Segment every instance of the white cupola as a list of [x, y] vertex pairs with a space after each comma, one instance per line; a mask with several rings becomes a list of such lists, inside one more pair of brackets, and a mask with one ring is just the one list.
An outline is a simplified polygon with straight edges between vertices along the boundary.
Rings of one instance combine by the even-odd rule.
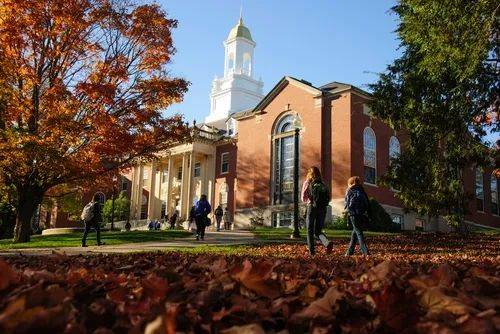
[[231, 30], [227, 38], [223, 43], [225, 51], [224, 74], [223, 78], [215, 78], [212, 84], [212, 88], [210, 96], [211, 102], [211, 108], [209, 116], [205, 118], [205, 123], [209, 123], [220, 128], [225, 128], [225, 122], [229, 116], [233, 113], [255, 107], [263, 97], [262, 91], [263, 87], [263, 81], [253, 79], [254, 69], [254, 51], [256, 44], [253, 40], [249, 29], [244, 25], [241, 13], [239, 21]]

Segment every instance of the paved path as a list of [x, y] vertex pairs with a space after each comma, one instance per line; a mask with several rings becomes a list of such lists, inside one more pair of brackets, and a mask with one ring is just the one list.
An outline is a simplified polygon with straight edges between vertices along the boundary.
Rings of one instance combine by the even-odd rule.
[[117, 245], [110, 245], [82, 247], [39, 248], [11, 249], [0, 250], [0, 256], [27, 255], [49, 255], [55, 253], [64, 253], [68, 255], [72, 255], [104, 253], [108, 254], [113, 253], [120, 253], [143, 252], [164, 250], [167, 248], [192, 248], [206, 246], [242, 245], [259, 243], [260, 241], [254, 237], [252, 233], [248, 231], [233, 231], [225, 232], [207, 232], [204, 241], [195, 241], [194, 237], [178, 238], [166, 241], [159, 241], [139, 243], [133, 243]]

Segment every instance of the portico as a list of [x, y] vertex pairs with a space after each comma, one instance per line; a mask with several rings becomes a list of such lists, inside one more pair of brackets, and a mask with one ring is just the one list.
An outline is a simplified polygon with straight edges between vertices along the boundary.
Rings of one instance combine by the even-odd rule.
[[131, 208], [131, 220], [142, 220], [163, 219], [167, 213], [170, 217], [177, 209], [180, 221], [186, 221], [192, 206], [200, 197], [204, 193], [212, 203], [214, 199], [215, 159], [215, 147], [214, 142], [218, 140], [220, 136], [215, 132], [203, 130], [194, 127], [192, 135], [192, 142], [179, 145], [159, 154], [154, 161], [134, 166], [132, 171]]

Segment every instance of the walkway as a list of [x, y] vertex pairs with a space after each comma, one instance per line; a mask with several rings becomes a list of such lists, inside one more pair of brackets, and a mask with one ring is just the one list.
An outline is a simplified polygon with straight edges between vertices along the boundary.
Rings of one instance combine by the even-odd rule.
[[245, 245], [259, 243], [259, 240], [255, 238], [251, 232], [247, 231], [232, 231], [228, 232], [207, 232], [204, 241], [195, 241], [193, 237], [172, 239], [174, 240], [114, 245], [93, 246], [85, 247], [38, 248], [12, 249], [0, 250], [0, 256], [25, 255], [48, 255], [56, 253], [64, 253], [68, 255], [84, 255], [102, 253], [106, 254], [119, 253], [145, 252], [165, 250], [167, 248], [191, 248], [209, 246]]

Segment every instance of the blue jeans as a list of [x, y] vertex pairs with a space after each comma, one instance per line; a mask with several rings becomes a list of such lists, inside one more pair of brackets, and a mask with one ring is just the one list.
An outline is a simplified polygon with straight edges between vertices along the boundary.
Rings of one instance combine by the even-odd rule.
[[322, 231], [324, 225], [326, 214], [326, 208], [315, 208], [310, 205], [307, 208], [307, 215], [306, 219], [307, 231], [307, 242], [309, 251], [311, 254], [315, 254], [315, 242], [316, 238], [319, 239], [324, 246], [327, 247], [329, 243], [329, 241], [326, 236]]
[[346, 255], [353, 255], [355, 250], [356, 243], [359, 243], [361, 252], [365, 255], [368, 255], [369, 253], [368, 249], [365, 243], [363, 232], [361, 228], [363, 219], [363, 217], [359, 215], [349, 215], [348, 218], [353, 228], [350, 243]]

